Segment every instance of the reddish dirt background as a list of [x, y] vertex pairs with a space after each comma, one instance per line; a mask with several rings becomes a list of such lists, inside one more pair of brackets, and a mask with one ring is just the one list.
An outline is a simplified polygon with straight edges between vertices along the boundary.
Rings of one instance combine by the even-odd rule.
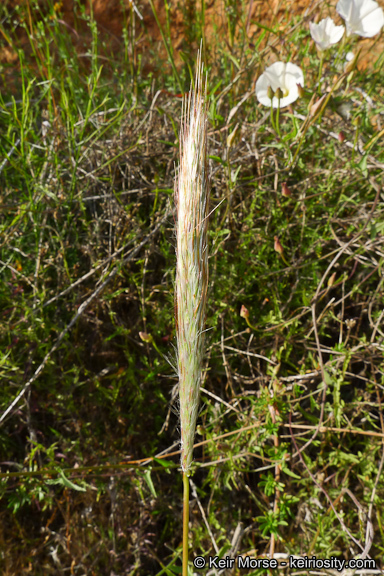
[[[93, 12], [102, 40], [107, 43], [109, 51], [116, 52], [123, 49], [122, 36], [123, 27], [128, 26], [135, 6], [136, 35], [138, 39], [137, 48], [144, 56], [150, 45], [158, 51], [160, 58], [165, 58], [166, 54], [160, 31], [153, 14], [149, 0], [124, 0], [80, 0], [87, 13]], [[317, 20], [329, 14], [337, 21], [341, 21], [335, 10], [336, 2], [328, 9], [323, 0], [249, 0], [247, 9], [248, 35], [250, 43], [255, 40], [260, 31], [255, 22], [271, 27], [277, 26], [281, 32], [291, 27], [293, 16], [301, 15], [306, 23], [310, 20]], [[181, 64], [180, 50], [187, 51], [186, 40], [186, 24], [184, 16], [186, 7], [200, 11], [200, 0], [167, 0], [170, 7], [171, 37], [176, 65]], [[215, 33], [219, 33], [222, 38], [229, 38], [224, 0], [206, 0], [205, 27], [207, 43], [214, 37]], [[74, 43], [90, 40], [90, 32], [88, 28], [75, 21], [76, 17], [74, 8], [75, 0], [62, 0], [55, 3], [57, 17], [72, 33]], [[360, 39], [358, 43], [362, 50], [359, 66], [363, 70], [373, 62], [384, 48], [384, 40]], [[18, 58], [14, 49], [0, 35], [0, 61], [10, 64], [17, 63]], [[10, 11], [17, 5], [23, 5], [30, 13], [37, 14], [31, 10], [32, 0], [1, 0]], [[153, 0], [162, 28], [166, 28], [165, 0]], [[28, 50], [28, 39], [21, 34], [19, 40], [25, 49]], [[42, 11], [47, 10], [48, 0], [40, 0], [39, 5]], [[142, 17], [141, 21], [138, 15], [138, 11]]]

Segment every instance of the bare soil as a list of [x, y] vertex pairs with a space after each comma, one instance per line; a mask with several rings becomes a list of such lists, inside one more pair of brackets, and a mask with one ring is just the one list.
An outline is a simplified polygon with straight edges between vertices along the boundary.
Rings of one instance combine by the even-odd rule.
[[[143, 55], [146, 67], [151, 65], [144, 57], [150, 47], [162, 58], [167, 58], [160, 30], [148, 0], [108, 0], [81, 0], [87, 14], [93, 12], [100, 34], [110, 53], [116, 53], [123, 48], [122, 36], [124, 28], [135, 18], [137, 49]], [[254, 43], [261, 30], [257, 24], [277, 28], [281, 34], [281, 42], [284, 43], [284, 31], [290, 27], [295, 16], [301, 15], [304, 23], [330, 14], [336, 21], [341, 20], [334, 8], [327, 8], [322, 0], [249, 0], [246, 16], [247, 32], [250, 44]], [[201, 12], [200, 2], [193, 0], [169, 0], [170, 33], [176, 66], [182, 63], [180, 51], [189, 51], [197, 46], [191, 46], [188, 36], [187, 14], [193, 18]], [[55, 3], [56, 14], [60, 22], [70, 30], [74, 43], [83, 46], [90, 38], [90, 31], [76, 15], [75, 0], [62, 0]], [[205, 21], [206, 42], [210, 44], [214, 43], [215, 35], [225, 38], [229, 38], [225, 0], [208, 0], [206, 4]], [[359, 39], [358, 44], [362, 49], [359, 65], [360, 70], [369, 67], [384, 47], [384, 41], [380, 39], [372, 46], [372, 39]], [[14, 47], [0, 36], [0, 62], [17, 65], [18, 58]], [[33, 0], [5, 0], [5, 5], [11, 12], [18, 4], [26, 7], [26, 16], [29, 26], [39, 13], [33, 9]], [[161, 27], [166, 31], [166, 9], [164, 0], [153, 0]], [[19, 40], [28, 53], [29, 42], [23, 29], [19, 28]], [[43, 13], [48, 9], [49, 4], [48, 0], [39, 0], [39, 6]]]

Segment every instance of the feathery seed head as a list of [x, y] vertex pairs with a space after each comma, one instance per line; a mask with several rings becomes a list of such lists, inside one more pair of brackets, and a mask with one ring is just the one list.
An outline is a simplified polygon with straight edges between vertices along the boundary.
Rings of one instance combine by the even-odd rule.
[[175, 183], [175, 196], [177, 211], [177, 255], [175, 297], [175, 305], [178, 358], [181, 436], [181, 465], [184, 472], [188, 472], [192, 462], [194, 437], [199, 404], [199, 395], [203, 357], [205, 314], [208, 278], [207, 218], [208, 214], [207, 121], [206, 98], [206, 82], [203, 76], [203, 68], [200, 52], [198, 55], [195, 85], [183, 102], [180, 136], [180, 164]]

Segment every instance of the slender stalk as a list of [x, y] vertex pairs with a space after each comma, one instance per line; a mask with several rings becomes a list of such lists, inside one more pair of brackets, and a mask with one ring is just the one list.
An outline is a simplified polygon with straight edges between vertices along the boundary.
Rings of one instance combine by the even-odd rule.
[[272, 127], [275, 131], [277, 133], [276, 127], [275, 125], [274, 118], [273, 107], [272, 100], [271, 98], [270, 114], [270, 118]]
[[183, 489], [184, 493], [183, 498], [183, 567], [182, 576], [188, 576], [188, 541], [189, 519], [189, 479], [188, 474], [184, 472], [183, 475]]
[[324, 57], [324, 53], [322, 50], [320, 56], [320, 61], [318, 77], [318, 93], [321, 94], [321, 80], [323, 67]]
[[278, 98], [278, 105], [276, 113], [276, 128], [278, 136], [281, 138], [280, 125], [280, 104], [281, 100], [282, 99]]
[[183, 88], [179, 74], [177, 70], [172, 52], [171, 44], [168, 44], [167, 40], [160, 22], [158, 16], [153, 0], [149, 0], [155, 19], [162, 37], [167, 53], [169, 61], [171, 65], [180, 90], [183, 92]]

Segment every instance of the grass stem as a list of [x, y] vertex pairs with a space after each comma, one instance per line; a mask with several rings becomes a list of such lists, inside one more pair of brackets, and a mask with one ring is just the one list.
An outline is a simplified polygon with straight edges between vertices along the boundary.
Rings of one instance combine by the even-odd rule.
[[183, 92], [183, 86], [178, 72], [175, 63], [173, 55], [171, 51], [170, 45], [167, 41], [156, 10], [153, 0], [149, 0], [152, 10], [154, 16], [160, 32], [167, 52], [168, 58], [172, 68], [174, 75], [179, 87], [180, 91]]
[[188, 542], [189, 520], [189, 478], [187, 472], [183, 472], [183, 563], [182, 576], [188, 576]]

